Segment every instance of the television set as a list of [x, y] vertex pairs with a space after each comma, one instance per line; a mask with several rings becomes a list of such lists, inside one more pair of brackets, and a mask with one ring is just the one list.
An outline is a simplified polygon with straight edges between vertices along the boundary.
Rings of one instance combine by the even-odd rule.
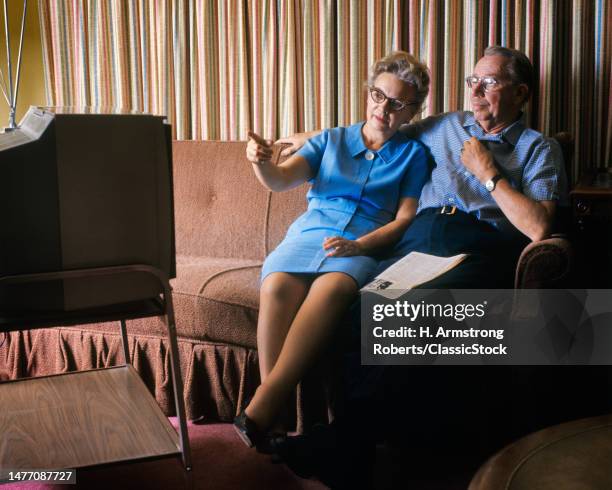
[[[175, 278], [174, 212], [173, 208], [171, 128], [162, 116], [122, 112], [30, 107], [17, 129], [0, 135], [0, 213], [3, 217], [0, 227], [0, 277], [134, 264], [146, 264], [157, 268]], [[150, 275], [133, 272], [120, 275], [91, 278], [67, 279], [20, 285], [0, 286], [0, 313], [15, 310], [77, 310], [146, 299], [159, 294], [159, 283]]]

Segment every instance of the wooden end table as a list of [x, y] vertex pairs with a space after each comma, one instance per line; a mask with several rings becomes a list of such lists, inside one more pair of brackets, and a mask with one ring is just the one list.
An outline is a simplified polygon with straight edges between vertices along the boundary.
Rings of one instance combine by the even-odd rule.
[[577, 274], [582, 287], [595, 288], [612, 288], [612, 172], [606, 172], [590, 173], [583, 175], [579, 182], [570, 193], [572, 212], [572, 236], [576, 251]]

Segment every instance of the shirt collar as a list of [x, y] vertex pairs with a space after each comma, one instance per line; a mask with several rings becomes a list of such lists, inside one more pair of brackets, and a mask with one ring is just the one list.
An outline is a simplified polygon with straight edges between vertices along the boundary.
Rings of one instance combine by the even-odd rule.
[[477, 122], [472, 112], [466, 112], [463, 127], [466, 128], [471, 127], [470, 133], [477, 137], [479, 139], [495, 141], [504, 140], [515, 147], [522, 133], [526, 126], [524, 113], [522, 113], [518, 119], [507, 127], [503, 129], [501, 133], [493, 134], [489, 134], [484, 131]]
[[[361, 132], [364, 122], [362, 122], [349, 126], [346, 130], [347, 134], [346, 137], [349, 148], [351, 152], [351, 156], [355, 157], [361, 153], [369, 150], [368, 149], [363, 140], [362, 132]], [[396, 132], [378, 151], [370, 150], [371, 151], [379, 156], [385, 163], [389, 163], [392, 159], [398, 147], [405, 140], [405, 136], [399, 132]]]

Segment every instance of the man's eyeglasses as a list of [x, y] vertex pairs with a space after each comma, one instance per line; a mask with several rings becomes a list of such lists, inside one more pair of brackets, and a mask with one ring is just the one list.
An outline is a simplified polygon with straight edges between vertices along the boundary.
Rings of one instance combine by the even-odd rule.
[[393, 98], [389, 97], [381, 90], [375, 87], [371, 86], [369, 88], [371, 98], [375, 103], [380, 104], [384, 103], [387, 99], [389, 102], [389, 109], [394, 112], [399, 112], [410, 106], [418, 105], [418, 102], [408, 102]]
[[472, 75], [465, 78], [468, 87], [471, 89], [478, 87], [481, 82], [484, 88], [485, 92], [495, 91], [501, 87], [501, 83], [495, 78], [490, 76], [479, 77]]

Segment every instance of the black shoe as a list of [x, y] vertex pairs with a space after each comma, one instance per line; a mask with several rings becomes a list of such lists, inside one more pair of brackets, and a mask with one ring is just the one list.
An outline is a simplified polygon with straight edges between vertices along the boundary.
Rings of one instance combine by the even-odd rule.
[[369, 454], [368, 447], [359, 444], [359, 438], [346, 440], [335, 424], [328, 425], [316, 424], [308, 434], [290, 437], [277, 444], [277, 453], [281, 460], [298, 476], [305, 478], [316, 478], [333, 490], [372, 490], [372, 467], [376, 453]]
[[272, 462], [275, 463], [280, 462], [280, 458], [278, 456], [280, 449], [285, 442], [287, 435], [278, 433], [273, 433], [271, 434], [266, 434], [255, 446], [257, 452], [268, 455], [272, 456]]
[[233, 422], [233, 426], [242, 441], [249, 447], [253, 447], [261, 443], [265, 439], [265, 434], [257, 426], [254, 421], [249, 418], [244, 410], [237, 416], [236, 416]]
[[276, 455], [298, 476], [302, 478], [310, 478], [314, 476], [324, 483], [331, 487], [336, 487], [332, 483], [337, 482], [338, 458], [335, 430], [328, 425], [315, 425], [309, 434], [290, 436], [275, 441]]
[[302, 478], [310, 478], [316, 475], [316, 463], [311, 442], [308, 436], [304, 435], [288, 436], [281, 440], [277, 441], [274, 448], [275, 450], [273, 458], [273, 462], [280, 463], [284, 463], [298, 476]]

